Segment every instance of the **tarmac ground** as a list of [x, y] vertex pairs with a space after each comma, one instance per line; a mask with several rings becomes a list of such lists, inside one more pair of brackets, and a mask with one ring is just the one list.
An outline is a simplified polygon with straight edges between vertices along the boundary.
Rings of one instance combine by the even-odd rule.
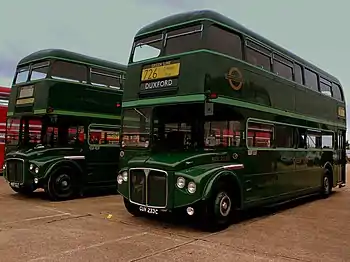
[[114, 194], [110, 195], [91, 196], [69, 201], [53, 202], [47, 200], [43, 192], [37, 192], [31, 197], [20, 196], [12, 191], [1, 176], [0, 179], [0, 262], [41, 261], [95, 261], [219, 261], [328, 261], [350, 261], [350, 203], [350, 186], [340, 189], [336, 188], [331, 196], [325, 199], [314, 197], [272, 209], [257, 210], [246, 215], [242, 221], [220, 232], [208, 233], [197, 230], [186, 223], [175, 223], [146, 218], [134, 217], [125, 210], [122, 197]]

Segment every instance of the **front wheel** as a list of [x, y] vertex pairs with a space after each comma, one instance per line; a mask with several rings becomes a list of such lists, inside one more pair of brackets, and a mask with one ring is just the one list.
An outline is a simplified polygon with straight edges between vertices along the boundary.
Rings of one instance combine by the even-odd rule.
[[201, 225], [203, 229], [210, 231], [216, 231], [224, 229], [228, 227], [238, 213], [236, 207], [237, 207], [235, 198], [233, 200], [233, 195], [229, 187], [222, 183], [219, 183], [213, 191], [212, 196], [205, 202], [200, 215], [202, 221]]
[[48, 185], [47, 186], [46, 191], [49, 196], [51, 200], [66, 200], [71, 199], [75, 197], [78, 191], [77, 179], [76, 174], [74, 174], [72, 169], [68, 168], [62, 168], [53, 173], [50, 177], [48, 181]]

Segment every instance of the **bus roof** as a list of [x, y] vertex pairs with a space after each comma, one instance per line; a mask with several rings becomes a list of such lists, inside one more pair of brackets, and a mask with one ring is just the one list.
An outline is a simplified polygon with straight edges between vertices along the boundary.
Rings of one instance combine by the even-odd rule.
[[93, 65], [110, 68], [123, 71], [126, 71], [127, 67], [128, 66], [117, 63], [85, 55], [70, 51], [62, 49], [44, 49], [30, 54], [19, 61], [18, 65], [23, 65], [37, 60], [41, 60], [47, 58], [61, 58], [72, 61], [81, 62], [88, 64]]
[[196, 20], [207, 20], [212, 21], [216, 23], [222, 24], [235, 30], [236, 31], [248, 36], [252, 37], [264, 44], [288, 56], [298, 62], [304, 65], [326, 77], [330, 80], [336, 83], [340, 84], [339, 80], [335, 77], [291, 52], [267, 39], [252, 31], [235, 21], [217, 12], [210, 10], [197, 10], [193, 11], [185, 12], [165, 17], [143, 27], [137, 32], [136, 37], [164, 28], [192, 22]]

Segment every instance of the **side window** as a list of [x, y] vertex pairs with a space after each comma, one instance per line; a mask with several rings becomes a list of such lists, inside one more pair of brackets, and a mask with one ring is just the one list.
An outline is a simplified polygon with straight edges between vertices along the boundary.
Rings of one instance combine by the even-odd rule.
[[74, 126], [69, 128], [68, 129], [68, 143], [69, 145], [73, 145], [78, 143], [79, 144], [83, 144], [84, 142], [84, 127], [82, 126]]
[[6, 131], [7, 131], [6, 136], [6, 144], [11, 145], [17, 145], [19, 141], [20, 125], [20, 119], [14, 118], [10, 118], [7, 120], [7, 124]]
[[280, 125], [275, 125], [275, 146], [278, 148], [293, 148], [294, 146], [294, 131], [293, 127]]
[[91, 68], [91, 84], [95, 85], [108, 87], [117, 89], [121, 89], [122, 87], [123, 76], [124, 76], [121, 72], [109, 71], [101, 69]]
[[266, 70], [271, 71], [271, 61], [269, 56], [263, 53], [253, 49], [251, 47], [247, 46], [246, 51], [246, 60], [251, 64], [262, 68]]
[[205, 136], [205, 146], [210, 147], [235, 147], [240, 145], [240, 121], [212, 121], [210, 122], [206, 122], [204, 127], [205, 131], [204, 138]]
[[242, 42], [240, 36], [234, 33], [213, 25], [213, 26], [209, 27], [208, 31], [207, 32], [207, 44], [206, 44], [209, 49], [215, 51], [240, 59], [242, 59]]
[[274, 60], [273, 65], [274, 72], [278, 75], [287, 79], [292, 80], [293, 78], [293, 74], [292, 67], [281, 62], [277, 60]]
[[251, 122], [249, 120], [248, 124], [247, 141], [247, 145], [250, 147], [270, 148], [272, 147], [271, 142], [273, 138], [274, 132], [274, 126], [270, 124], [266, 124]]
[[334, 146], [334, 137], [333, 133], [329, 132], [327, 132], [323, 131], [322, 134], [322, 148], [331, 148], [331, 150]]
[[307, 138], [306, 129], [302, 128], [299, 128], [295, 129], [295, 136], [296, 136], [295, 138], [298, 142], [298, 148], [306, 148], [307, 144]]
[[89, 127], [88, 138], [89, 144], [92, 145], [97, 145], [101, 146], [102, 145], [119, 146], [119, 136], [120, 126], [106, 125], [91, 124]]
[[302, 73], [302, 69], [300, 65], [298, 64], [294, 64], [294, 78], [295, 82], [297, 82], [299, 84], [303, 84]]
[[331, 82], [328, 81], [322, 78], [320, 78], [320, 89], [321, 93], [328, 96], [332, 96], [331, 86]]
[[318, 91], [318, 85], [317, 74], [315, 72], [308, 70], [310, 69], [305, 68], [305, 85], [313, 90]]
[[311, 131], [307, 131], [307, 148], [322, 148], [322, 136], [321, 132]]
[[332, 85], [333, 97], [339, 100], [343, 101], [343, 97], [341, 91], [340, 85], [336, 84], [337, 83], [332, 83]]
[[42, 125], [40, 120], [30, 120], [28, 121], [29, 127], [29, 142], [35, 144], [40, 143], [41, 139], [41, 133]]
[[87, 66], [63, 61], [55, 61], [52, 66], [51, 71], [51, 77], [55, 79], [57, 79], [71, 81], [83, 83], [87, 83], [87, 77], [88, 73]]

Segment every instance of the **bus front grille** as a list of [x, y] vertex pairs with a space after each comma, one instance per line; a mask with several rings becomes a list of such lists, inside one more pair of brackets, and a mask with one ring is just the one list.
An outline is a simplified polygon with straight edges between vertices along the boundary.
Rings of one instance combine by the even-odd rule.
[[6, 161], [6, 176], [8, 181], [10, 182], [23, 183], [24, 181], [24, 164], [22, 160], [12, 159], [10, 159]]
[[141, 168], [136, 168], [134, 169], [130, 169], [129, 173], [130, 193], [130, 201], [138, 204], [145, 205], [157, 208], [165, 208], [167, 204], [167, 172], [161, 170]]

